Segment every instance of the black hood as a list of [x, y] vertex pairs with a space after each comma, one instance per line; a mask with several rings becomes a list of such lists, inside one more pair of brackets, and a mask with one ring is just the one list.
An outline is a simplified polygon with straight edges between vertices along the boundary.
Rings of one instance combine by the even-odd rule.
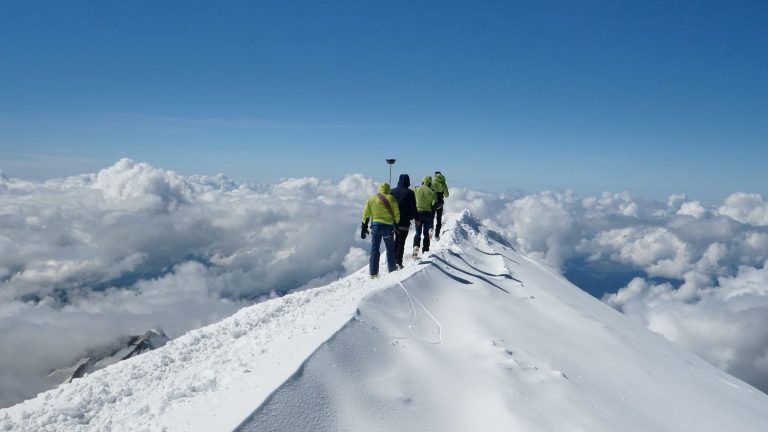
[[398, 181], [397, 187], [406, 187], [406, 188], [410, 186], [410, 179], [408, 174], [401, 174]]

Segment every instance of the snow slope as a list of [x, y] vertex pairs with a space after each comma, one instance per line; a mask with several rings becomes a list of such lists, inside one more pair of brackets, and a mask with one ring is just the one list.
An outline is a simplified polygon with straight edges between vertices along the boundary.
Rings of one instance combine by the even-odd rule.
[[365, 269], [325, 287], [297, 293], [246, 308], [219, 323], [189, 333], [152, 352], [119, 363], [0, 412], [0, 430], [116, 430], [361, 431], [503, 431], [768, 431], [768, 396], [637, 325], [566, 281], [552, 270], [516, 253], [503, 239], [483, 227], [466, 212], [447, 224], [446, 234], [430, 255], [378, 280], [367, 280]]

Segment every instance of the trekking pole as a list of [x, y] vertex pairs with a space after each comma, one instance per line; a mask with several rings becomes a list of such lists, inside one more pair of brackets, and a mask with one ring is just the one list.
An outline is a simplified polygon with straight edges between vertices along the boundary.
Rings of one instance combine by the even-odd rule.
[[392, 184], [392, 179], [391, 181], [392, 175], [391, 176], [392, 167], [396, 161], [396, 159], [385, 159], [387, 163], [389, 166], [389, 181], [390, 187]]

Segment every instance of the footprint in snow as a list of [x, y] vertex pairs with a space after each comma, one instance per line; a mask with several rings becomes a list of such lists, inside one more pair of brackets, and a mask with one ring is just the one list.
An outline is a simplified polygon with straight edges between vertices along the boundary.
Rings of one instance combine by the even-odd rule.
[[532, 384], [541, 384], [563, 379], [569, 380], [568, 375], [564, 372], [552, 367], [548, 362], [535, 359], [533, 356], [520, 349], [512, 349], [501, 345], [495, 341], [492, 341], [493, 346], [496, 348], [502, 357], [501, 363], [506, 370], [525, 382]]

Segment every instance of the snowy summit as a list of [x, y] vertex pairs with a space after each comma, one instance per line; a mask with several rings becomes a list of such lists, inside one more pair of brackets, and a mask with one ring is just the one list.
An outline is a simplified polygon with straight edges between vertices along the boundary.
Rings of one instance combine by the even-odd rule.
[[154, 351], [122, 361], [0, 412], [0, 430], [27, 431], [115, 431], [138, 430], [197, 431], [590, 431], [760, 432], [768, 430], [768, 396], [633, 322], [565, 280], [553, 270], [516, 252], [510, 244], [465, 212], [446, 224], [446, 232], [427, 257], [406, 262], [405, 269], [369, 281], [366, 268], [324, 287], [291, 294], [246, 308], [218, 323], [188, 333]]

